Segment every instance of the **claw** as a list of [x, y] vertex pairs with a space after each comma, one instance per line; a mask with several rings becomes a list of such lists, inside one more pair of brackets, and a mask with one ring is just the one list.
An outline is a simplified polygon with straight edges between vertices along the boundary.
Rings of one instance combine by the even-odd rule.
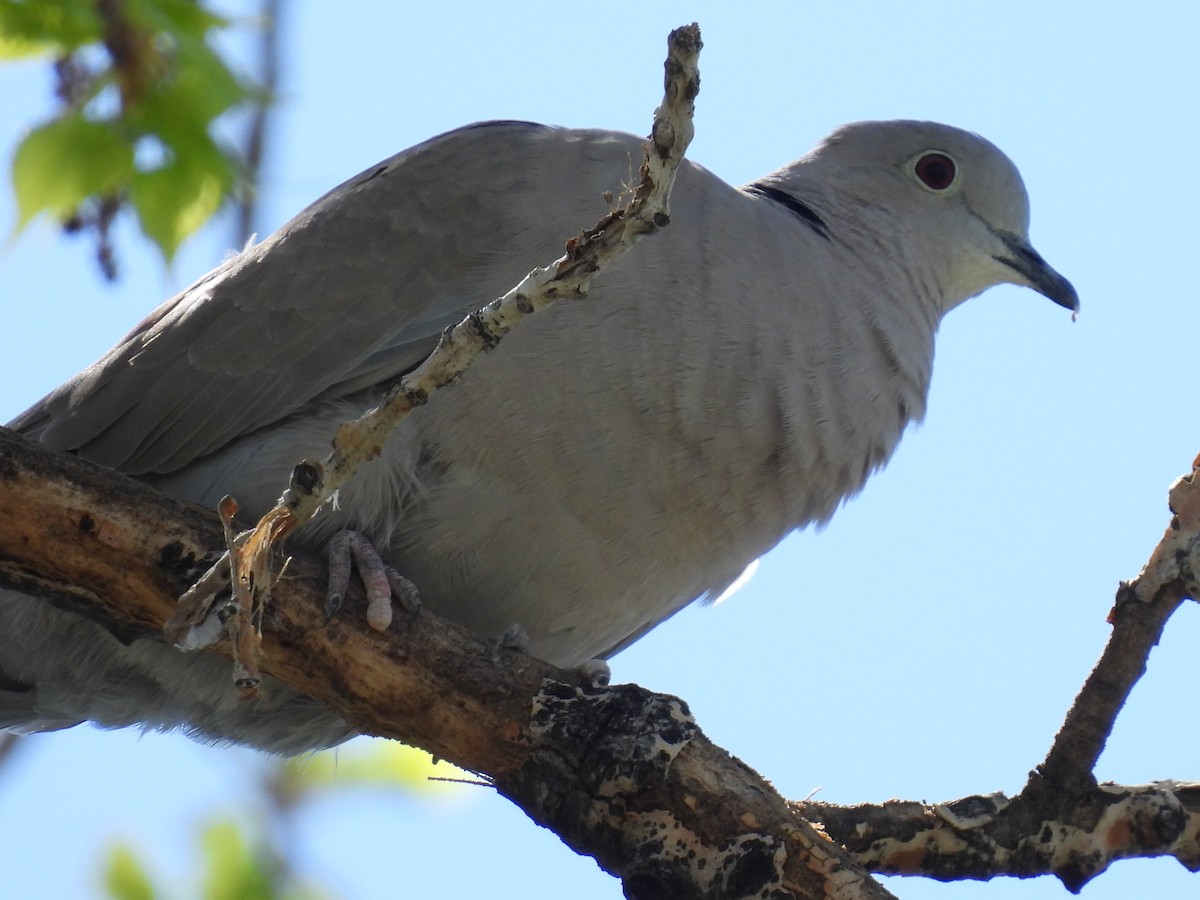
[[333, 536], [328, 545], [329, 569], [329, 582], [325, 606], [326, 623], [330, 620], [340, 607], [349, 583], [352, 557], [366, 591], [368, 600], [367, 621], [375, 630], [384, 631], [390, 626], [393, 616], [391, 600], [394, 596], [405, 611], [414, 614], [421, 608], [420, 595], [415, 585], [386, 564], [370, 541], [360, 533], [344, 529]]
[[351, 570], [351, 561], [350, 544], [353, 533], [349, 531], [339, 531], [329, 542], [327, 550], [329, 569], [329, 577], [324, 612], [327, 625], [339, 609], [349, 585]]
[[422, 601], [418, 590], [415, 584], [400, 574], [390, 566], [385, 566], [385, 572], [392, 595], [406, 612], [414, 616], [422, 607]]
[[609, 665], [604, 659], [594, 658], [580, 665], [578, 669], [585, 678], [594, 686], [605, 687], [611, 682], [611, 670]]
[[496, 653], [498, 654], [502, 651], [514, 651], [529, 654], [532, 646], [531, 638], [526, 630], [520, 624], [513, 624], [508, 627], [497, 642]]

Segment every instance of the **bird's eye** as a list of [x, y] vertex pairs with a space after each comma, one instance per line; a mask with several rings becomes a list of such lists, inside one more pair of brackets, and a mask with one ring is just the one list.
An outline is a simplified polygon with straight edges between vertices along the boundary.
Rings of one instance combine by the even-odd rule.
[[913, 165], [913, 172], [923, 185], [934, 192], [942, 192], [948, 189], [956, 182], [957, 168], [955, 161], [947, 154], [940, 152], [928, 152], [917, 158]]

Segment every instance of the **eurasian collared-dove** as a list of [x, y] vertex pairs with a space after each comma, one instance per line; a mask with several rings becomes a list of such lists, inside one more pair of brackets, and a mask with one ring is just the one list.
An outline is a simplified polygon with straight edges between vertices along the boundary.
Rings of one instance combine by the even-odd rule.
[[[598, 278], [587, 301], [561, 303], [527, 322], [413, 416], [303, 534], [314, 545], [345, 526], [363, 530], [397, 569], [417, 584], [428, 607], [489, 636], [522, 625], [536, 655], [565, 666], [612, 654], [696, 598], [715, 596], [792, 529], [826, 520], [891, 454], [907, 424], [923, 416], [936, 328], [946, 311], [992, 285], [1009, 282], [1033, 288], [1065, 307], [1078, 309], [1076, 293], [1029, 245], [1027, 195], [1015, 166], [988, 141], [946, 125], [901, 121], [845, 125], [799, 160], [740, 190], [685, 162], [672, 197], [672, 223]], [[509, 122], [478, 125], [442, 135], [379, 164], [326, 195], [269, 238], [232, 259], [159, 308], [103, 359], [18, 418], [13, 427], [41, 441], [151, 481], [171, 493], [212, 505], [228, 492], [253, 516], [271, 507], [298, 458], [324, 456], [337, 423], [357, 416], [429, 352], [442, 328], [507, 290], [532, 266], [557, 257], [564, 238], [607, 211], [603, 192], [616, 190], [638, 169], [642, 141], [629, 135]], [[312, 701], [274, 683], [259, 704], [238, 704], [225, 660], [144, 640], [125, 646], [96, 625], [18, 594], [0, 594], [0, 726], [48, 730], [88, 719], [109, 727], [140, 723], [292, 753], [349, 737], [347, 724]]]

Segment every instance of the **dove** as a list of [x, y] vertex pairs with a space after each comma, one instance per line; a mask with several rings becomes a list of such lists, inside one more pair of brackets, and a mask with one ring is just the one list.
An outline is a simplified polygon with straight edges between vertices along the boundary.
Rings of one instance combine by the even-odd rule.
[[[358, 530], [419, 590], [427, 608], [494, 639], [519, 625], [533, 654], [564, 667], [610, 657], [688, 604], [720, 595], [748, 566], [794, 529], [825, 522], [889, 459], [907, 426], [924, 417], [939, 322], [958, 304], [1001, 282], [1025, 286], [1076, 312], [1078, 294], [1028, 242], [1029, 204], [1020, 173], [1000, 150], [974, 133], [927, 121], [882, 121], [843, 125], [803, 157], [743, 187], [733, 187], [696, 163], [684, 161], [671, 198], [671, 223], [595, 278], [588, 298], [563, 301], [531, 318], [403, 424], [296, 540], [317, 549], [343, 528]], [[327, 193], [272, 235], [231, 258], [150, 314], [103, 358], [18, 417], [11, 426], [30, 438], [140, 478], [169, 493], [213, 507], [227, 493], [252, 517], [270, 509], [299, 459], [324, 456], [337, 423], [359, 416], [431, 351], [441, 331], [560, 254], [565, 239], [600, 218], [640, 164], [643, 139], [610, 131], [488, 121], [443, 134], [380, 163]], [[123, 644], [97, 624], [10, 590], [0, 594], [0, 726], [17, 731], [51, 730], [90, 721], [104, 727], [178, 728], [201, 740], [242, 743], [287, 755], [336, 744], [355, 732], [313, 700], [269, 679], [261, 701], [240, 703], [225, 659], [182, 651], [152, 637]]]

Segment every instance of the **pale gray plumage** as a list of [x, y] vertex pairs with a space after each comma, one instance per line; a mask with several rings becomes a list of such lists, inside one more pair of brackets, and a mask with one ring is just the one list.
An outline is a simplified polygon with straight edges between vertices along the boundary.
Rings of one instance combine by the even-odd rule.
[[[1018, 171], [996, 147], [967, 132], [930, 122], [876, 122], [844, 126], [805, 157], [743, 189], [730, 187], [696, 164], [684, 164], [672, 200], [672, 222], [595, 281], [589, 300], [562, 303], [522, 325], [454, 386], [417, 411], [302, 538], [315, 546], [346, 525], [366, 531], [433, 609], [492, 637], [517, 622], [529, 632], [535, 654], [564, 665], [610, 654], [697, 597], [713, 597], [792, 529], [825, 520], [890, 456], [907, 424], [923, 416], [938, 322], [950, 308], [996, 283], [1022, 283], [1073, 309], [1076, 293], [1027, 244], [1028, 203]], [[154, 312], [106, 357], [14, 422], [24, 434], [154, 482], [170, 492], [211, 505], [228, 492], [255, 516], [271, 506], [299, 457], [324, 455], [336, 423], [357, 416], [395, 378], [425, 357], [442, 328], [505, 291], [529, 269], [558, 255], [564, 238], [606, 212], [603, 196], [637, 172], [641, 139], [609, 132], [560, 130], [523, 123], [488, 123], [443, 135], [389, 159], [329, 193], [270, 238], [227, 262]], [[87, 719], [109, 726], [183, 727], [203, 738], [241, 741], [285, 753], [336, 743], [351, 734], [337, 716], [275, 683], [259, 704], [238, 704], [225, 661], [144, 640], [124, 647], [99, 627], [20, 595], [0, 594], [0, 725], [29, 730], [63, 727]], [[950, 158], [926, 176], [938, 190], [923, 184], [917, 163], [931, 151]]]

